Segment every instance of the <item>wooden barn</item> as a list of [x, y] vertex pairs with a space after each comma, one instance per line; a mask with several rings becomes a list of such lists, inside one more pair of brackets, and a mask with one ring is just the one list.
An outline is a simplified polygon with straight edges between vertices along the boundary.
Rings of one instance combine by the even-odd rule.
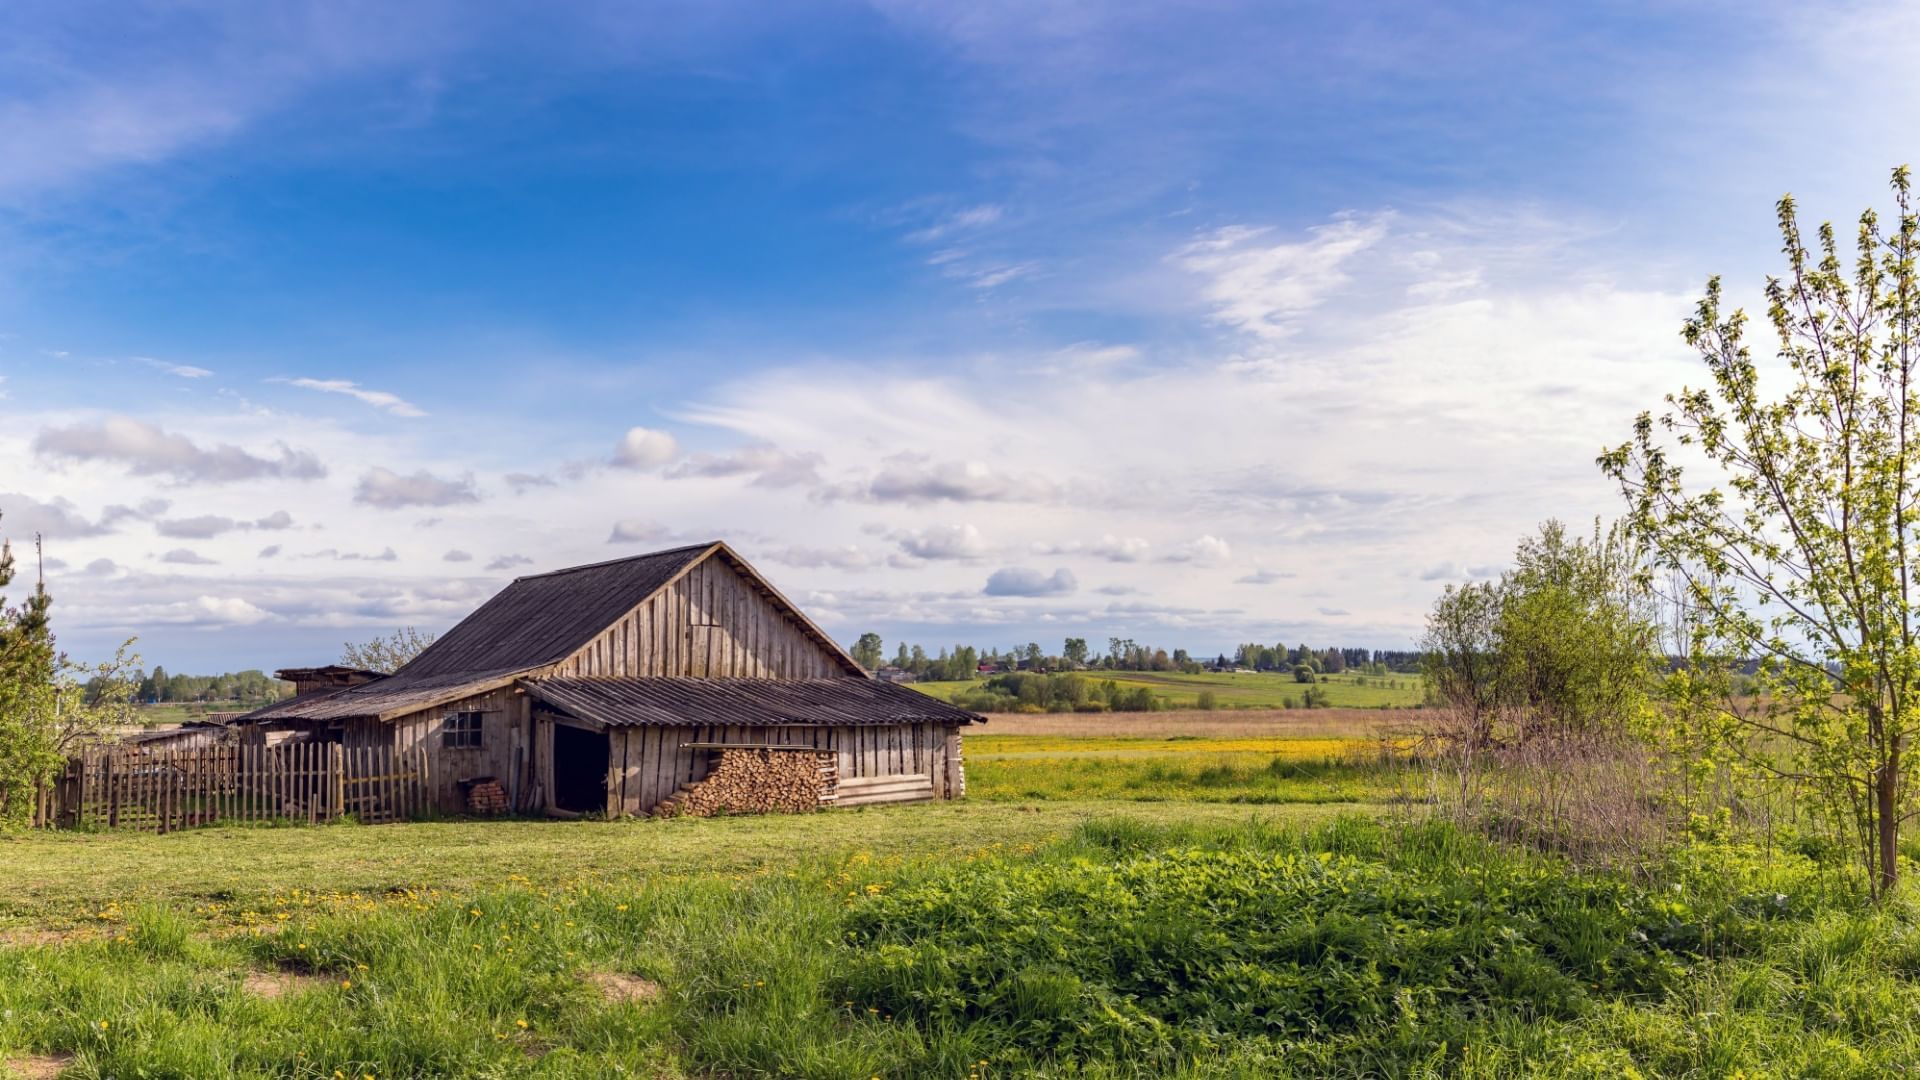
[[401, 669], [387, 677], [338, 667], [283, 670], [301, 693], [238, 719], [244, 738], [339, 743], [348, 762], [369, 748], [375, 760], [425, 759], [428, 802], [442, 810], [497, 809], [604, 816], [767, 809], [957, 798], [965, 792], [960, 729], [982, 718], [913, 690], [876, 680], [726, 544], [714, 542], [519, 578]]

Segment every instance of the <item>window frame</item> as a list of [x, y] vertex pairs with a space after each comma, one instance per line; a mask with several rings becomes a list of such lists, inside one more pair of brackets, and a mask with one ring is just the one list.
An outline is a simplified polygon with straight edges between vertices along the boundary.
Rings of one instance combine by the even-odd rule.
[[478, 710], [464, 710], [446, 714], [441, 733], [443, 750], [480, 750], [485, 748], [485, 712]]

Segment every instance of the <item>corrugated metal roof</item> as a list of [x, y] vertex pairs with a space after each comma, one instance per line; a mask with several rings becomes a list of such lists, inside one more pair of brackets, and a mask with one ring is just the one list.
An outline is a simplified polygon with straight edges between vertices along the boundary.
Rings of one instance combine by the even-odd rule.
[[984, 717], [908, 688], [857, 677], [803, 680], [674, 678], [599, 678], [525, 679], [519, 684], [540, 702], [579, 718], [611, 726], [657, 725], [674, 726], [709, 725], [773, 726], [802, 725], [842, 726], [932, 722], [965, 724], [984, 721]]
[[492, 672], [462, 672], [439, 676], [391, 677], [356, 686], [310, 693], [258, 709], [237, 718], [234, 722], [287, 720], [330, 721], [353, 719], [388, 719], [510, 684], [526, 668]]

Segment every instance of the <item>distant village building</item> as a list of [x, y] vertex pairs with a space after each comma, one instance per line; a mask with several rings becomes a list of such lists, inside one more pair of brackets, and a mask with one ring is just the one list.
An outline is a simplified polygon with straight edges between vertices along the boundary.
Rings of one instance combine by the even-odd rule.
[[[817, 784], [822, 803], [841, 805], [956, 798], [965, 792], [960, 729], [984, 718], [868, 673], [727, 545], [715, 542], [519, 578], [391, 676], [335, 666], [283, 670], [277, 675], [296, 684], [296, 697], [250, 712], [235, 722], [254, 741], [304, 740], [340, 744], [349, 763], [356, 749], [427, 752], [430, 804], [455, 813], [486, 802], [522, 811], [616, 816], [730, 805], [699, 785], [724, 764], [729, 786], [742, 776], [777, 775], [790, 787]], [[780, 764], [761, 768], [727, 762], [730, 755]], [[792, 791], [770, 800], [791, 809]]]
[[896, 684], [903, 684], [915, 682], [917, 678], [915, 674], [907, 669], [892, 665], [888, 665], [879, 669], [873, 673], [875, 678], [885, 682]]

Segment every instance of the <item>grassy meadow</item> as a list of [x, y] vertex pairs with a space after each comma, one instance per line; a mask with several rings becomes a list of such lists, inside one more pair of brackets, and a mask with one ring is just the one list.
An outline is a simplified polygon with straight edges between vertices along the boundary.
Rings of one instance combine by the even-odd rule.
[[1920, 1062], [1920, 915], [1904, 897], [1871, 912], [1829, 892], [1804, 858], [1722, 844], [1687, 847], [1672, 866], [1633, 878], [1587, 871], [1425, 821], [1402, 797], [1409, 775], [1378, 710], [997, 716], [967, 737], [968, 801], [784, 816], [625, 821], [453, 820], [382, 826], [212, 828], [167, 835], [60, 833], [0, 837], [0, 1074], [79, 1077], [818, 1077], [1361, 1077], [1888, 1076]]
[[[1297, 683], [1291, 675], [1273, 672], [1259, 673], [1205, 672], [1190, 675], [1172, 672], [1122, 672], [1090, 671], [1075, 673], [1094, 682], [1113, 682], [1123, 689], [1144, 688], [1176, 710], [1196, 708], [1202, 692], [1211, 692], [1219, 709], [1279, 709], [1291, 701], [1299, 705], [1310, 684], [1325, 694], [1328, 707], [1373, 709], [1415, 707], [1424, 701], [1424, 682], [1418, 674], [1367, 676], [1350, 673], [1318, 676], [1314, 684]], [[908, 684], [914, 689], [948, 700], [984, 685], [985, 680], [931, 681]]]

